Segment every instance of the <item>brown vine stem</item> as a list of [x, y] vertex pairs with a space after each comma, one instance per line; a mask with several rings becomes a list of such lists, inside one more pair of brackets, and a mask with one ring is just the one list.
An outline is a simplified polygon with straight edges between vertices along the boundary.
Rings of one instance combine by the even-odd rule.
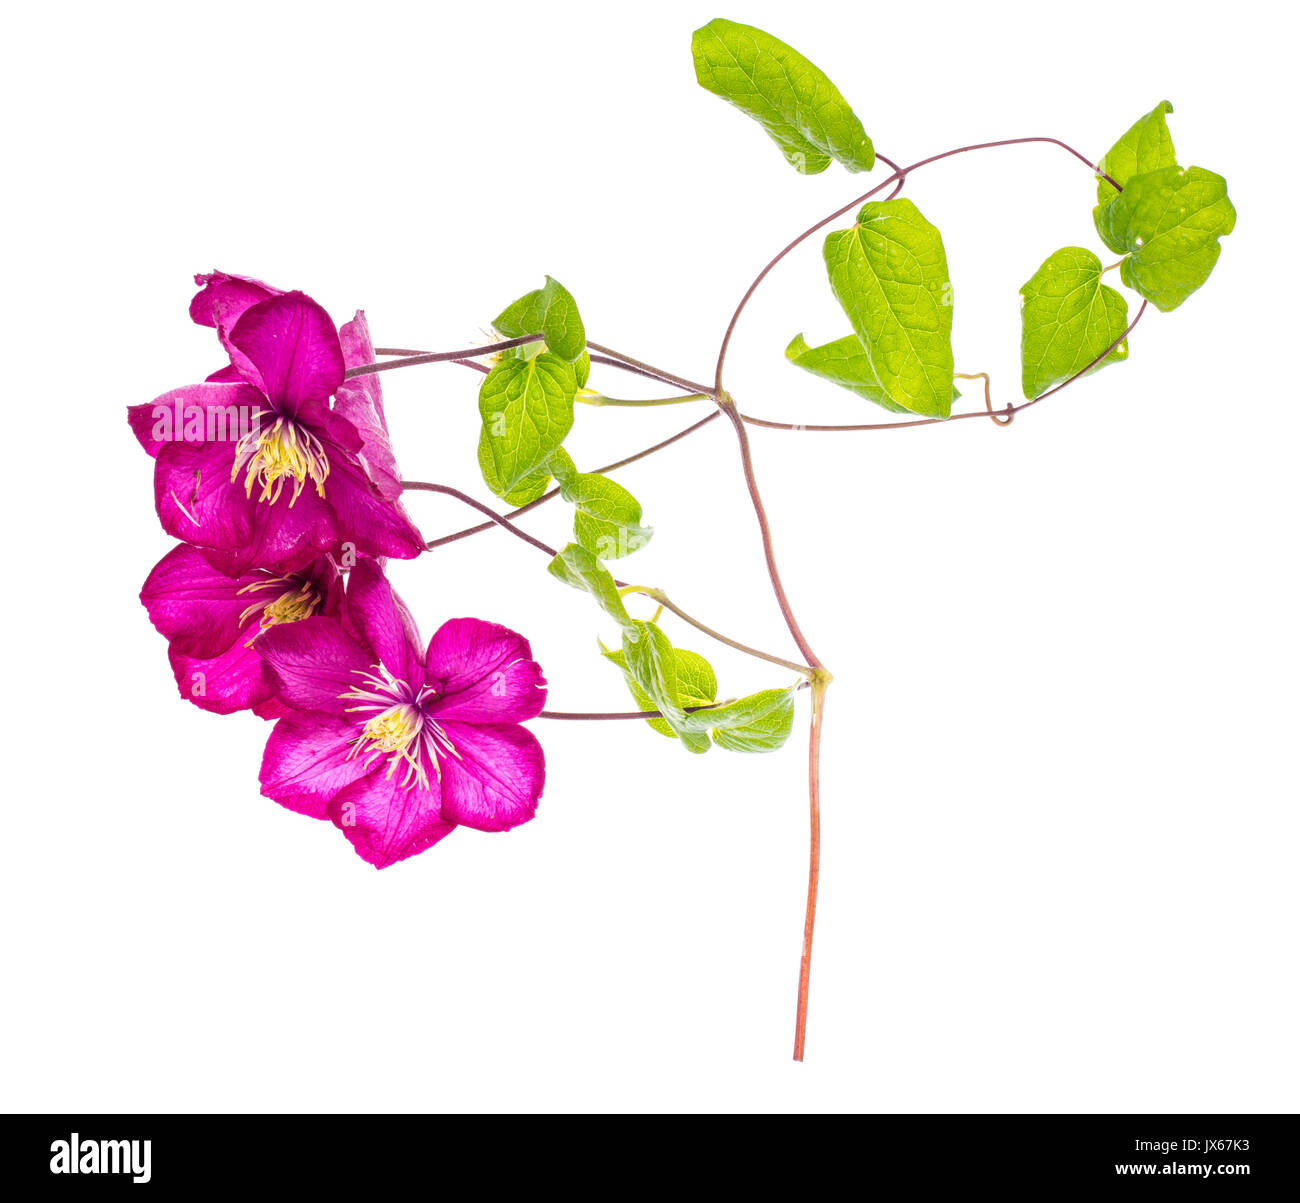
[[346, 370], [345, 379], [407, 367], [440, 362], [459, 362], [517, 347], [541, 339], [540, 333], [509, 339], [479, 347], [446, 352], [418, 353], [381, 363], [362, 364]]
[[619, 589], [621, 594], [640, 594], [646, 596], [684, 621], [717, 641], [749, 655], [781, 666], [812, 680], [816, 673], [809, 667], [784, 658], [767, 653], [736, 641], [699, 621], [676, 605], [660, 589], [641, 586], [624, 586]]
[[795, 1036], [793, 1057], [795, 1061], [803, 1061], [806, 1035], [808, 998], [813, 940], [819, 882], [820, 838], [820, 750], [825, 694], [828, 680], [813, 680], [812, 691], [808, 767], [809, 810], [810, 814], [809, 870], [803, 939], [797, 999]]
[[[626, 712], [575, 712], [542, 710], [537, 717], [555, 720], [588, 721], [629, 720], [648, 720], [665, 718], [664, 714], [658, 710]], [[727, 704], [726, 702], [715, 702], [707, 705], [683, 707], [685, 713], [691, 713], [718, 708]]]
[[969, 373], [956, 372], [953, 377], [957, 379], [982, 380], [985, 406], [986, 412], [995, 424], [1002, 426], [1010, 425], [1014, 417], [1013, 413], [1001, 415], [994, 412], [991, 394], [991, 378], [987, 372]]
[[794, 1060], [804, 1060], [810, 968], [819, 879], [820, 839], [820, 747], [826, 688], [832, 678], [808, 645], [790, 606], [776, 564], [769, 525], [756, 480], [745, 421], [724, 388], [724, 367], [729, 344], [746, 305], [776, 265], [810, 236], [893, 184], [892, 197], [897, 195], [910, 173], [928, 164], [974, 150], [1044, 141], [1061, 147], [1119, 188], [1118, 184], [1074, 148], [1055, 138], [1028, 137], [967, 145], [929, 157], [902, 168], [882, 157], [882, 161], [893, 168], [892, 176], [814, 224], [786, 245], [765, 265], [743, 294], [726, 328], [716, 360], [713, 394], [716, 402], [731, 422], [739, 444], [745, 479], [759, 526], [772, 587], [788, 629], [814, 673], [809, 749], [810, 856], [803, 945], [797, 1000]]
[[832, 677], [810, 646], [799, 625], [785, 591], [776, 562], [770, 526], [757, 482], [747, 430], [732, 399], [724, 393], [715, 400], [731, 423], [737, 438], [745, 481], [759, 527], [763, 550], [773, 591], [788, 629], [811, 671], [812, 696], [808, 769], [810, 824], [809, 869], [803, 941], [797, 999], [794, 1059], [801, 1062], [804, 1058], [811, 959], [819, 882], [820, 842], [820, 749], [826, 690]]
[[635, 370], [639, 373], [679, 387], [692, 394], [712, 395], [712, 390], [707, 386], [679, 376], [638, 360], [605, 346], [588, 340], [587, 345], [589, 349], [597, 352]]

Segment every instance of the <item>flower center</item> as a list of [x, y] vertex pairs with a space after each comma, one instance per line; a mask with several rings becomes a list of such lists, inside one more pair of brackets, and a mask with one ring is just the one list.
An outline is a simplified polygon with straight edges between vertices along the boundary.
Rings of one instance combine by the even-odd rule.
[[231, 476], [232, 484], [242, 469], [245, 473], [246, 496], [251, 497], [255, 482], [262, 488], [257, 500], [274, 504], [281, 494], [286, 478], [292, 478], [294, 483], [289, 505], [294, 505], [309, 478], [319, 496], [324, 497], [323, 484], [330, 471], [329, 463], [320, 440], [287, 418], [278, 417], [269, 429], [254, 428], [243, 435], [237, 444]]
[[363, 728], [361, 738], [372, 741], [383, 753], [404, 753], [410, 744], [418, 735], [422, 725], [420, 712], [409, 703], [400, 703], [370, 719]]
[[366, 766], [386, 755], [389, 761], [385, 776], [391, 778], [401, 763], [406, 766], [402, 787], [429, 789], [428, 764], [441, 779], [435, 748], [459, 757], [440, 725], [424, 712], [423, 702], [434, 692], [427, 687], [416, 693], [406, 682], [398, 680], [382, 665], [374, 665], [371, 671], [354, 670], [363, 682], [339, 697], [357, 701], [348, 711], [368, 716], [352, 743], [348, 758], [366, 754]]
[[259, 615], [258, 628], [244, 646], [250, 647], [263, 630], [275, 625], [299, 621], [315, 614], [322, 604], [321, 595], [311, 582], [301, 582], [295, 576], [269, 577], [246, 586], [239, 593], [255, 593], [280, 587], [281, 592], [269, 601], [257, 599], [240, 614], [239, 623], [241, 629], [255, 614]]

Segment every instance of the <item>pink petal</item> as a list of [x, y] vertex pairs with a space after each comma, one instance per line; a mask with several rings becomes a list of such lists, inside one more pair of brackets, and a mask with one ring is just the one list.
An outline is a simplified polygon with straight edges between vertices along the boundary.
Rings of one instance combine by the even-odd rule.
[[263, 675], [261, 660], [256, 652], [237, 639], [228, 649], [214, 657], [200, 658], [184, 655], [173, 649], [169, 652], [169, 658], [181, 696], [203, 709], [223, 715], [259, 706], [270, 700], [271, 688]]
[[171, 551], [156, 565], [143, 586], [140, 596], [156, 629], [167, 638], [176, 652], [193, 657], [212, 657], [251, 637], [243, 631], [257, 632], [256, 615], [241, 623], [241, 615], [258, 600], [269, 600], [279, 595], [277, 591], [248, 593], [240, 591], [267, 581], [267, 574], [253, 574], [232, 578], [214, 569], [194, 547], [182, 544]]
[[[363, 444], [360, 454], [365, 470], [386, 499], [396, 500], [401, 492], [400, 476], [393, 453], [384, 415], [379, 375], [367, 374], [346, 380], [336, 389], [334, 411], [346, 418], [360, 434]], [[353, 320], [343, 325], [339, 332], [346, 368], [351, 368], [375, 362], [374, 351], [364, 313], [359, 310]]]
[[293, 712], [291, 708], [286, 706], [273, 696], [265, 701], [251, 708], [253, 714], [264, 720], [273, 722]]
[[525, 638], [502, 626], [472, 618], [458, 618], [444, 623], [431, 639], [425, 659], [427, 684], [441, 684], [443, 693], [434, 706], [437, 717], [473, 723], [515, 723], [534, 717], [545, 707], [546, 682]]
[[322, 405], [344, 380], [344, 362], [337, 331], [325, 309], [299, 291], [265, 299], [245, 310], [225, 339], [234, 364], [248, 382], [261, 389], [279, 411], [293, 416], [308, 411], [314, 405]]
[[359, 729], [354, 722], [329, 716], [290, 711], [274, 727], [266, 745], [259, 777], [264, 795], [299, 813], [322, 819], [326, 818], [326, 805], [335, 794], [370, 771], [362, 754], [348, 758]]
[[425, 551], [424, 539], [400, 502], [386, 501], [356, 464], [331, 461], [331, 471], [325, 485], [328, 500], [333, 508], [340, 541], [352, 544], [357, 551], [379, 558], [413, 559]]
[[215, 271], [210, 274], [198, 274], [194, 279], [202, 288], [191, 300], [189, 308], [190, 317], [195, 323], [215, 328], [220, 327], [231, 328], [246, 309], [259, 302], [273, 296], [282, 295], [282, 290], [276, 289], [252, 278]]
[[376, 767], [366, 776], [337, 793], [327, 806], [328, 816], [344, 833], [362, 858], [381, 869], [425, 850], [449, 834], [456, 825], [440, 819], [437, 793], [419, 788], [406, 789], [401, 786], [402, 772], [397, 772], [390, 780], [386, 767]]
[[152, 402], [128, 407], [128, 420], [133, 432], [146, 451], [154, 458], [167, 443], [216, 441], [230, 443], [232, 458], [234, 444], [243, 433], [258, 421], [258, 414], [266, 409], [264, 398], [257, 390], [241, 381], [234, 383], [206, 382], [169, 391]]
[[291, 483], [274, 504], [258, 500], [258, 485], [249, 496], [242, 475], [231, 481], [235, 448], [227, 443], [198, 444], [172, 443], [162, 449], [155, 466], [155, 501], [160, 520], [169, 534], [199, 546], [210, 563], [228, 575], [241, 575], [258, 566], [280, 573], [300, 568], [337, 545], [334, 513], [309, 483], [290, 506]]
[[318, 711], [345, 718], [357, 701], [340, 696], [363, 685], [363, 676], [374, 664], [374, 657], [350, 636], [335, 618], [313, 617], [297, 622], [270, 627], [259, 637], [254, 646], [263, 659], [278, 699], [299, 710]]
[[438, 720], [457, 755], [445, 754], [440, 747], [437, 752], [441, 775], [441, 812], [444, 819], [484, 831], [506, 830], [532, 819], [544, 786], [545, 774], [543, 751], [531, 732], [517, 725], [482, 726]]
[[417, 689], [423, 682], [423, 666], [419, 652], [420, 640], [413, 618], [405, 605], [396, 594], [379, 564], [370, 559], [363, 559], [349, 573], [344, 606], [345, 622], [373, 651], [394, 676]]

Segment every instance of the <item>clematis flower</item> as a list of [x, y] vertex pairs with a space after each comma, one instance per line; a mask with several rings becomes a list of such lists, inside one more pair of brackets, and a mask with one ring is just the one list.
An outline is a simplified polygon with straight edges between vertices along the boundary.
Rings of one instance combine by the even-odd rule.
[[366, 861], [381, 869], [431, 847], [460, 824], [483, 831], [504, 831], [533, 818], [544, 784], [544, 758], [536, 738], [520, 724], [540, 713], [546, 700], [545, 681], [525, 638], [503, 627], [468, 617], [445, 622], [423, 650], [412, 618], [376, 564], [367, 559], [350, 572], [341, 619], [318, 617], [268, 630], [256, 643], [278, 699], [289, 708], [268, 739], [260, 776], [263, 794], [299, 813], [334, 822]]
[[[363, 444], [359, 455], [381, 495], [395, 501], [402, 491], [384, 413], [379, 375], [369, 374], [345, 380], [335, 391], [334, 410], [349, 420], [361, 435]], [[229, 331], [245, 310], [262, 300], [285, 294], [282, 290], [252, 278], [217, 271], [195, 276], [195, 282], [203, 286], [190, 302], [190, 318], [197, 324]], [[353, 320], [340, 327], [339, 336], [346, 369], [375, 362], [375, 355], [364, 311], [357, 310]], [[240, 380], [233, 364], [211, 375], [209, 381]]]
[[169, 534], [199, 547], [212, 565], [233, 576], [258, 567], [279, 573], [295, 571], [320, 555], [339, 552], [412, 559], [424, 549], [422, 539], [403, 508], [377, 381], [371, 375], [344, 381], [345, 365], [374, 360], [363, 313], [339, 333], [322, 307], [301, 293], [280, 293], [245, 278], [225, 277], [218, 283], [207, 282], [190, 310], [215, 321], [231, 365], [201, 384], [168, 392], [151, 404], [129, 407], [132, 430], [155, 461], [155, 497], [159, 517]]
[[343, 597], [342, 578], [331, 561], [323, 556], [299, 571], [279, 576], [261, 569], [232, 579], [212, 567], [196, 549], [183, 543], [168, 553], [152, 570], [139, 595], [154, 625], [168, 641], [170, 661], [181, 695], [202, 709], [225, 714], [248, 708], [265, 718], [276, 718], [286, 710], [275, 698], [255, 647], [257, 642], [271, 627], [304, 620], [314, 615], [338, 615]]

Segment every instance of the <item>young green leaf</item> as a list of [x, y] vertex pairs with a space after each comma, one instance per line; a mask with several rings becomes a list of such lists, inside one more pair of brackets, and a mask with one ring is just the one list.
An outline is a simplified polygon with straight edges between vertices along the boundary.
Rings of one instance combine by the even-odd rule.
[[824, 171], [836, 159], [852, 172], [869, 171], [875, 165], [874, 149], [859, 119], [826, 75], [790, 46], [760, 29], [717, 18], [693, 33], [692, 50], [697, 80], [702, 87], [724, 99], [758, 122], [778, 146], [788, 162], [804, 175]]
[[[543, 469], [529, 475], [507, 492], [501, 495], [502, 501], [515, 508], [527, 505], [536, 500], [546, 492], [551, 480], [550, 472]], [[486, 440], [481, 438], [477, 453], [481, 471], [486, 481], [493, 479], [491, 474], [495, 471]]]
[[570, 586], [591, 593], [601, 607], [620, 625], [626, 636], [639, 637], [640, 628], [628, 615], [612, 576], [600, 561], [587, 549], [572, 543], [567, 545], [553, 558], [548, 567], [551, 574]]
[[[1098, 163], [1099, 167], [1123, 188], [1131, 177], [1148, 172], [1178, 165], [1173, 144], [1166, 122], [1166, 114], [1173, 112], [1173, 105], [1166, 99], [1137, 121], [1115, 144]], [[1097, 176], [1097, 198], [1099, 207], [1103, 207], [1121, 194], [1105, 179]]]
[[889, 400], [915, 414], [945, 418], [950, 415], [953, 394], [952, 293], [941, 235], [907, 199], [865, 203], [852, 229], [831, 232], [825, 240], [824, 255], [833, 292], [844, 309], [864, 347], [871, 370]]
[[1220, 238], [1232, 232], [1236, 217], [1223, 177], [1200, 168], [1168, 167], [1129, 178], [1122, 194], [1102, 210], [1098, 225], [1106, 245], [1116, 252], [1132, 252], [1123, 260], [1120, 271], [1123, 282], [1165, 312], [1175, 309], [1207, 280], [1220, 255]]
[[679, 739], [694, 753], [708, 750], [710, 732], [714, 743], [731, 751], [758, 752], [778, 749], [788, 737], [792, 728], [794, 687], [766, 690], [714, 707], [717, 689], [716, 676], [707, 661], [696, 653], [674, 647], [655, 623], [638, 622], [639, 637], [631, 644], [626, 633], [622, 650], [601, 649], [606, 658], [621, 668], [636, 706], [642, 709], [657, 710], [665, 717], [646, 721], [660, 734]]
[[[687, 649], [673, 648], [679, 701], [682, 707], [707, 706], [715, 701], [717, 687], [716, 678], [712, 668], [704, 657]], [[653, 710], [659, 708], [648, 695], [642, 690], [627, 670], [623, 649], [608, 650], [602, 646], [602, 654], [622, 670], [631, 695], [638, 709]], [[677, 734], [665, 719], [650, 719], [646, 722], [652, 729], [667, 737], [677, 739]]]
[[687, 714], [685, 722], [689, 726], [706, 723], [717, 745], [731, 751], [754, 753], [777, 750], [787, 741], [792, 729], [794, 710], [794, 687], [761, 691], [714, 709]]
[[479, 396], [479, 407], [483, 424], [479, 447], [479, 459], [486, 484], [499, 496], [511, 495], [523, 481], [539, 471], [572, 427], [574, 398], [578, 387], [573, 366], [547, 350], [528, 359], [506, 358], [495, 365], [484, 379]]
[[[1025, 397], [1032, 399], [1084, 369], [1123, 334], [1128, 324], [1127, 304], [1121, 293], [1101, 283], [1102, 264], [1095, 254], [1083, 248], [1065, 247], [1052, 254], [1020, 290], [1022, 301], [1022, 384]], [[1128, 357], [1127, 339], [1115, 347], [1097, 368]]]
[[672, 644], [654, 622], [635, 620], [633, 632], [625, 628], [622, 642], [623, 668], [629, 680], [650, 703], [650, 708], [658, 710], [686, 748], [694, 754], [708, 751], [710, 744], [707, 734], [692, 730], [685, 725], [686, 715], [678, 681], [677, 659]]
[[[786, 358], [800, 368], [843, 387], [893, 413], [906, 414], [912, 412], [889, 399], [873, 371], [860, 339], [854, 333], [818, 347], [810, 347], [802, 333], [790, 341], [785, 351]], [[951, 395], [954, 402], [961, 396], [955, 386]]]
[[653, 535], [653, 529], [641, 525], [642, 507], [625, 488], [601, 474], [577, 472], [570, 457], [561, 447], [552, 457], [548, 465], [561, 488], [561, 496], [575, 506], [575, 536], [580, 544], [602, 559], [621, 558], [644, 547]]
[[544, 287], [530, 292], [513, 303], [494, 320], [493, 326], [508, 339], [539, 333], [543, 335], [546, 348], [566, 362], [573, 363], [584, 355], [586, 343], [584, 327], [574, 298], [560, 283], [548, 275]]

